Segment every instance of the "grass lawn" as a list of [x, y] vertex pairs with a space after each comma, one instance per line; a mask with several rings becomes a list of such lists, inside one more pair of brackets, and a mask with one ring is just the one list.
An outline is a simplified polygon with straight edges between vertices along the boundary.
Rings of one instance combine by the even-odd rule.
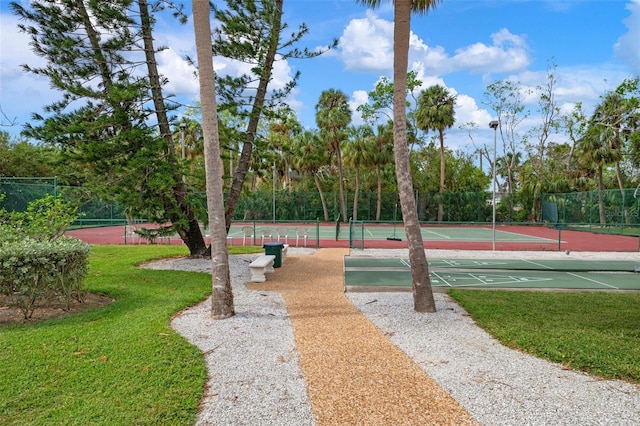
[[[203, 273], [139, 269], [134, 266], [148, 259], [188, 254], [181, 246], [139, 246], [94, 246], [90, 260], [90, 271], [86, 283], [90, 292], [106, 294], [117, 300], [109, 306], [45, 322], [15, 326], [0, 326], [0, 424], [5, 425], [193, 425], [208, 374], [202, 354], [169, 327], [170, 316], [182, 309], [204, 299], [211, 292], [211, 277]], [[459, 301], [479, 324], [508, 346], [603, 377], [623, 379], [640, 384], [640, 293], [573, 293], [474, 291], [453, 290], [449, 293]], [[231, 253], [262, 251], [259, 247], [230, 247]]]
[[209, 274], [139, 269], [135, 265], [148, 259], [188, 254], [181, 246], [93, 246], [87, 283], [90, 292], [106, 294], [117, 300], [109, 306], [41, 323], [0, 327], [0, 422], [4, 425], [89, 425], [161, 425], [193, 425], [207, 375], [202, 354], [169, 327], [169, 320], [174, 313], [205, 298], [211, 292], [211, 279]]
[[450, 290], [449, 294], [459, 302], [479, 325], [507, 346], [597, 376], [612, 379], [621, 379], [634, 383], [640, 383], [640, 293], [550, 292], [527, 292]]

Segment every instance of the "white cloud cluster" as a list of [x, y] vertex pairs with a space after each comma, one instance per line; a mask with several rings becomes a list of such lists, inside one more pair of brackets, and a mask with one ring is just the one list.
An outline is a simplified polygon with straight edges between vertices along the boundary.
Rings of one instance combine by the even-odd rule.
[[511, 33], [505, 27], [498, 32], [491, 35], [493, 45], [486, 45], [482, 43], [478, 43], [456, 50], [455, 55], [449, 59], [450, 69], [456, 71], [465, 70], [471, 73], [497, 73], [512, 72], [524, 69], [531, 63], [526, 43], [525, 38]]
[[[411, 33], [409, 57], [412, 64], [428, 73], [438, 75], [462, 70], [472, 73], [503, 72], [512, 72], [526, 68], [531, 63], [525, 37], [513, 34], [504, 28], [491, 36], [492, 44], [488, 45], [480, 42], [458, 49], [451, 56], [442, 46], [429, 46], [414, 33]], [[383, 72], [389, 74], [393, 64], [393, 22], [381, 18], [369, 9], [364, 18], [352, 19], [346, 26], [340, 39], [339, 56], [347, 70], [364, 72], [369, 71]]]
[[[531, 63], [525, 36], [512, 34], [508, 29], [504, 28], [491, 36], [492, 44], [477, 43], [458, 49], [451, 56], [443, 46], [429, 46], [416, 34], [412, 32], [410, 38], [409, 63], [412, 70], [416, 71], [419, 79], [423, 82], [422, 89], [437, 84], [447, 87], [442, 76], [454, 72], [461, 71], [473, 74], [506, 73], [524, 70]], [[390, 76], [393, 65], [393, 22], [381, 18], [369, 9], [363, 18], [352, 19], [346, 26], [340, 39], [340, 46], [337, 54], [348, 71], [377, 73]], [[491, 114], [485, 109], [479, 107], [477, 102], [473, 97], [466, 94], [458, 94], [455, 89], [449, 88], [452, 93], [457, 94], [456, 114], [457, 123], [483, 123], [491, 120]], [[366, 91], [357, 89], [352, 95], [351, 105], [355, 125], [362, 122], [359, 114], [356, 110], [357, 106], [367, 102]], [[457, 146], [468, 143], [466, 132], [459, 132]], [[451, 129], [450, 133], [456, 133], [456, 129]]]
[[627, 32], [619, 38], [614, 46], [614, 50], [617, 56], [629, 64], [636, 74], [640, 76], [640, 0], [633, 0], [625, 6], [632, 13], [623, 22], [627, 28]]
[[364, 18], [351, 20], [344, 30], [339, 40], [339, 55], [348, 71], [388, 71], [393, 64], [393, 23], [380, 18], [369, 9]]
[[[492, 34], [480, 34], [477, 41], [452, 51], [438, 45], [430, 45], [413, 31], [410, 36], [409, 64], [423, 83], [422, 89], [437, 83], [447, 87], [447, 82], [464, 75], [466, 88], [459, 93], [452, 87], [448, 88], [457, 94], [456, 127], [461, 123], [474, 122], [485, 131], [493, 113], [483, 108], [481, 94], [486, 85], [499, 78], [517, 81], [524, 87], [532, 89], [545, 84], [546, 70], [531, 70], [532, 59], [526, 34], [514, 34], [509, 28], [503, 28]], [[326, 55], [340, 61], [346, 71], [343, 80], [349, 85], [339, 88], [351, 94], [351, 106], [355, 124], [361, 123], [356, 107], [367, 101], [367, 92], [374, 87], [371, 80], [382, 75], [391, 77], [393, 62], [393, 22], [379, 16], [387, 16], [386, 11], [392, 10], [392, 2], [382, 2], [383, 10], [357, 12], [357, 19], [339, 18], [345, 22], [338, 49]], [[28, 37], [17, 30], [18, 18], [6, 12], [0, 14], [0, 101], [4, 110], [10, 116], [28, 117], [30, 112], [42, 112], [42, 107], [60, 98], [60, 94], [50, 89], [47, 79], [22, 72], [20, 64], [27, 63], [33, 66], [43, 66], [45, 61], [32, 53]], [[186, 103], [194, 103], [200, 95], [194, 67], [185, 60], [186, 55], [194, 57], [195, 50], [192, 24], [178, 25], [168, 17], [166, 21], [161, 19], [157, 22], [156, 45], [168, 46], [158, 57], [160, 71], [169, 81], [167, 93]], [[566, 111], [577, 102], [584, 102], [587, 114], [605, 91], [614, 89], [617, 84], [629, 75], [628, 70], [604, 63], [596, 65], [566, 65], [556, 69], [558, 82], [554, 93], [561, 108]], [[639, 75], [640, 73], [640, 0], [627, 0], [626, 9], [630, 12], [624, 23], [626, 31], [610, 49]], [[309, 110], [314, 103], [324, 81], [315, 81], [304, 87], [304, 92], [314, 98], [303, 106], [297, 89], [287, 102], [297, 111]], [[270, 88], [282, 88], [294, 73], [288, 61], [276, 61]], [[236, 75], [250, 72], [248, 65], [214, 57], [216, 73]], [[547, 6], [559, 7], [562, 2], [549, 0]], [[528, 97], [527, 104], [535, 106], [536, 97]], [[355, 74], [364, 77], [354, 83], [351, 77]], [[317, 66], [294, 62], [298, 66]], [[313, 25], [320, 25], [323, 21], [316, 21]]]
[[29, 44], [31, 40], [29, 36], [19, 31], [18, 26], [18, 18], [10, 14], [2, 13], [0, 17], [0, 44], [1, 48], [0, 63], [0, 106], [10, 122], [16, 121], [16, 127], [3, 127], [2, 130], [12, 133], [17, 133], [22, 129], [22, 125], [29, 121], [33, 112], [41, 113], [44, 106], [57, 100], [61, 97], [52, 91], [46, 78], [26, 73], [22, 69], [22, 64], [27, 64], [34, 68], [46, 65], [43, 59], [33, 54]]
[[[517, 82], [522, 88], [523, 103], [536, 112], [540, 94], [539, 88], [546, 85], [549, 70], [529, 70], [532, 63], [526, 35], [513, 34], [507, 27], [490, 35], [491, 43], [477, 42], [457, 49], [452, 53], [441, 46], [429, 46], [416, 34], [412, 32], [410, 37], [409, 58], [410, 69], [414, 70], [423, 84], [422, 89], [438, 83], [446, 87], [445, 78], [449, 74], [463, 72], [471, 76], [475, 74], [480, 75], [477, 93], [497, 78]], [[337, 55], [348, 71], [391, 76], [393, 64], [393, 22], [381, 18], [372, 11], [368, 11], [365, 17], [353, 19], [345, 26]], [[584, 111], [589, 114], [603, 93], [612, 89], [628, 75], [625, 71], [604, 64], [598, 67], [588, 66], [573, 66], [557, 67], [554, 71], [556, 81], [554, 88], [555, 100], [561, 111], [568, 111], [578, 102], [582, 102]], [[632, 14], [624, 21], [628, 31], [618, 39], [614, 49], [618, 56], [630, 65], [640, 75], [640, 0], [631, 0], [626, 7]], [[459, 93], [452, 87], [447, 88], [457, 96], [456, 111], [456, 127], [471, 122], [476, 123], [479, 129], [490, 133], [486, 125], [495, 113], [480, 106], [481, 101], [469, 94]], [[451, 143], [459, 147], [469, 142], [465, 131], [450, 128]], [[366, 92], [362, 90], [354, 90], [351, 101], [352, 109], [367, 101]], [[529, 125], [536, 124], [533, 116]], [[356, 112], [353, 118], [360, 119]]]

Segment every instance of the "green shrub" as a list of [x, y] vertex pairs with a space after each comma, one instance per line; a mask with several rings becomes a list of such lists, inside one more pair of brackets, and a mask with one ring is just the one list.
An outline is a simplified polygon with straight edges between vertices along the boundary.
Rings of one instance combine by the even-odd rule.
[[83, 281], [87, 273], [88, 256], [90, 249], [89, 245], [73, 238], [58, 238], [50, 240], [40, 240], [29, 237], [20, 240], [7, 242], [0, 244], [0, 293], [8, 300], [8, 304], [21, 310], [25, 319], [31, 318], [39, 299], [49, 296], [58, 297], [62, 304], [64, 309], [68, 309], [71, 302], [74, 297], [81, 303], [84, 299]]
[[28, 237], [34, 238], [40, 240], [51, 240], [61, 237], [68, 228], [77, 218], [77, 207], [66, 203], [60, 198], [56, 198], [51, 195], [48, 195], [40, 199], [35, 200], [29, 203], [25, 211], [16, 211], [8, 212], [4, 209], [0, 210], [0, 244], [4, 241], [16, 241]]

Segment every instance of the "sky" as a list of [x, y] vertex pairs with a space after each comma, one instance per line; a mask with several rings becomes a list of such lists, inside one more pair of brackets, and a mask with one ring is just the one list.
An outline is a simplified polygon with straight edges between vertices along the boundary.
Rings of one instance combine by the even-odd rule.
[[[424, 89], [435, 84], [443, 85], [456, 96], [455, 125], [446, 132], [445, 145], [471, 153], [478, 147], [492, 144], [494, 135], [488, 124], [496, 114], [487, 108], [485, 93], [488, 85], [499, 80], [511, 80], [532, 89], [545, 84], [550, 62], [556, 65], [556, 102], [563, 112], [569, 112], [577, 102], [582, 102], [584, 111], [589, 115], [606, 91], [613, 90], [626, 78], [640, 75], [640, 0], [445, 0], [427, 14], [412, 16], [409, 68], [416, 71]], [[299, 46], [314, 48], [329, 44], [334, 37], [340, 40], [338, 48], [317, 58], [276, 62], [273, 84], [282, 86], [297, 70], [302, 74], [288, 102], [306, 128], [315, 128], [315, 107], [322, 91], [332, 88], [342, 90], [349, 98], [353, 113], [353, 124], [363, 123], [355, 108], [367, 100], [367, 94], [383, 76], [392, 78], [393, 54], [393, 13], [391, 0], [381, 2], [379, 9], [371, 10], [352, 0], [284, 0], [284, 20], [292, 30], [304, 22], [310, 30]], [[0, 0], [0, 106], [5, 116], [0, 129], [16, 136], [33, 112], [42, 113], [44, 106], [60, 98], [60, 93], [51, 90], [46, 80], [22, 71], [20, 64], [44, 65], [30, 50], [28, 37], [17, 30], [18, 19], [11, 14], [7, 0]], [[198, 100], [199, 90], [193, 68], [184, 58], [196, 57], [192, 21], [181, 26], [167, 17], [159, 20], [156, 29], [156, 46], [164, 45], [169, 48], [159, 55], [160, 72], [170, 81], [165, 91], [186, 104], [192, 105]], [[213, 62], [217, 73], [237, 73], [242, 67], [217, 57]], [[525, 102], [533, 111], [525, 126], [534, 126], [537, 121], [535, 96], [526, 96]], [[478, 128], [471, 133], [459, 126], [474, 122]], [[557, 142], [563, 142], [563, 135], [556, 135]], [[6, 126], [13, 120], [17, 125]]]

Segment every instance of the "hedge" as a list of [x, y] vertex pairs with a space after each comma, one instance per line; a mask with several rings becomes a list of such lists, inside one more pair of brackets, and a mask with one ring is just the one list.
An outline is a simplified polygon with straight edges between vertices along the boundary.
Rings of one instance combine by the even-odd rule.
[[31, 318], [36, 307], [36, 302], [44, 298], [57, 297], [62, 304], [63, 309], [68, 310], [71, 302], [74, 298], [80, 302], [84, 301], [85, 291], [83, 285], [88, 269], [88, 258], [91, 246], [74, 238], [63, 237], [52, 240], [41, 240], [28, 237], [19, 241], [11, 241], [0, 244], [0, 294], [9, 306], [20, 308], [26, 320]]

